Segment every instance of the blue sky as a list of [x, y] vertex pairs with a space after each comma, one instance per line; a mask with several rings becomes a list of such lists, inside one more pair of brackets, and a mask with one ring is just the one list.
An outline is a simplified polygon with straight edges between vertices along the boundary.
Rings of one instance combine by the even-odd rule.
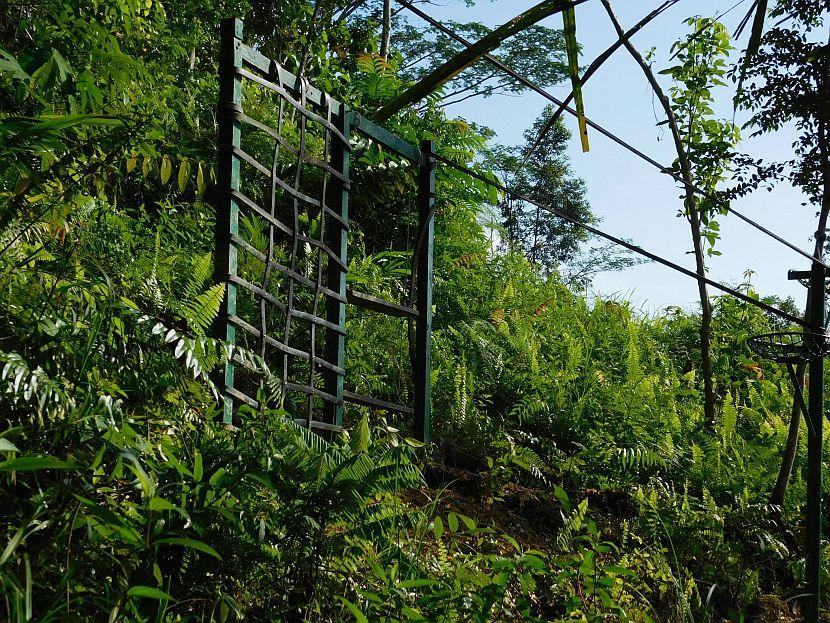
[[[573, 118], [566, 119], [574, 134], [570, 150], [574, 171], [586, 181], [593, 211], [602, 218], [601, 228], [693, 269], [688, 222], [676, 216], [680, 203], [674, 181], [589, 129], [591, 152], [582, 154]], [[641, 70], [622, 48], [583, 87], [586, 114], [663, 163], [670, 164], [675, 155], [667, 135], [655, 126], [661, 117]], [[716, 247], [723, 255], [709, 260], [710, 277], [731, 284], [743, 283], [745, 270], [756, 271], [751, 280], [760, 293], [794, 297], [799, 307], [803, 305], [804, 289], [796, 282], [786, 281], [788, 268], [808, 269], [807, 260], [730, 215], [719, 219], [723, 236]], [[668, 305], [695, 306], [696, 282], [659, 265], [647, 264], [619, 272], [598, 275], [591, 290], [599, 295], [625, 297], [650, 314]], [[806, 199], [796, 190], [786, 184], [769, 193], [762, 189], [732, 205], [805, 250], [812, 250], [811, 237], [815, 227], [815, 208], [801, 205]], [[523, 132], [543, 110], [546, 100], [534, 93], [514, 97], [502, 96], [470, 100], [448, 109], [449, 113], [489, 126], [497, 133], [499, 143], [520, 145]], [[681, 0], [632, 39], [641, 52], [655, 47], [655, 68], [667, 68], [670, 45], [688, 31], [682, 20], [692, 15], [712, 16], [731, 8], [737, 0]], [[461, 0], [433, 0], [436, 4], [423, 6], [436, 19], [477, 20], [494, 27], [533, 5], [539, 0], [479, 0], [476, 6], [468, 9]], [[587, 65], [617, 38], [599, 0], [590, 0], [576, 8], [578, 38], [584, 50], [581, 64]], [[749, 139], [747, 130], [739, 148], [746, 153], [769, 160], [789, 159], [795, 134], [790, 129], [776, 135]], [[626, 0], [612, 3], [625, 29], [659, 4], [659, 0]], [[752, 1], [746, 0], [722, 19], [732, 33]], [[731, 91], [719, 93], [724, 105], [717, 112], [725, 118], [732, 118]], [[570, 90], [568, 83], [550, 88], [553, 94], [564, 98]], [[551, 27], [561, 28], [561, 15], [541, 22]], [[739, 114], [735, 119], [739, 124], [746, 119]]]

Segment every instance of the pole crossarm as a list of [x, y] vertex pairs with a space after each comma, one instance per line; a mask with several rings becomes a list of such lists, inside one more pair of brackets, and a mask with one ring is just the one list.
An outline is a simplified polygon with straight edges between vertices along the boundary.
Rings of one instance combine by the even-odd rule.
[[465, 166], [455, 162], [441, 155], [435, 154], [434, 159], [458, 171], [485, 183], [515, 198], [540, 208], [573, 225], [658, 263], [698, 281], [703, 281], [709, 285], [725, 293], [733, 296], [766, 312], [805, 328], [811, 328], [811, 324], [803, 319], [755, 299], [736, 289], [699, 274], [676, 263], [625, 240], [603, 231], [591, 225], [581, 222], [550, 206], [541, 203], [525, 195], [479, 173]]
[[[587, 125], [607, 138], [659, 170], [703, 197], [713, 199], [711, 193], [694, 184], [687, 184], [679, 173], [664, 165], [604, 127], [586, 117]], [[575, 117], [579, 116], [576, 110], [541, 87], [507, 66], [503, 62], [489, 54], [480, 56], [522, 84]], [[830, 266], [812, 254], [805, 251], [757, 222], [731, 207], [726, 206], [725, 210], [798, 254], [830, 270]], [[463, 45], [470, 47], [472, 43], [406, 0], [395, 0], [400, 4], [445, 34]]]

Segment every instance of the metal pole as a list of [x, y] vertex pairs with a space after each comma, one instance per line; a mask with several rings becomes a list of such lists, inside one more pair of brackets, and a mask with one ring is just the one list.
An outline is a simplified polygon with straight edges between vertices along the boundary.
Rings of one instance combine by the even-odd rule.
[[[235, 326], [228, 322], [229, 317], [236, 314], [236, 287], [230, 279], [237, 273], [237, 249], [231, 242], [231, 236], [238, 233], [239, 208], [236, 200], [231, 193], [240, 188], [240, 160], [232, 151], [241, 145], [241, 129], [238, 117], [242, 111], [241, 79], [236, 71], [243, 65], [240, 47], [244, 23], [238, 19], [224, 19], [221, 24], [221, 35], [219, 69], [218, 139], [219, 153], [217, 172], [217, 191], [215, 240], [216, 244], [214, 274], [215, 282], [226, 284], [226, 291], [214, 331], [214, 336], [231, 344], [235, 343]], [[234, 387], [235, 368], [232, 361], [227, 361], [220, 379], [219, 388], [222, 393], [222, 422], [230, 426], [233, 422], [234, 402], [232, 396], [225, 391]]]
[[433, 264], [435, 176], [432, 141], [423, 141], [421, 145], [422, 161], [418, 177], [419, 239], [416, 244], [417, 263], [416, 267], [417, 293], [416, 349], [413, 370], [415, 394], [414, 407], [415, 414], [414, 433], [421, 441], [428, 442], [430, 435], [430, 400], [432, 308]]
[[807, 600], [805, 611], [805, 620], [809, 623], [819, 623], [820, 617], [822, 509], [822, 463], [824, 376], [824, 365], [825, 329], [822, 322], [825, 316], [825, 270], [823, 265], [813, 262], [810, 279], [810, 317], [812, 321], [812, 329], [813, 353], [819, 355], [811, 358], [809, 365], [809, 399], [807, 444], [808, 448], [807, 496], [806, 509], [806, 566], [805, 573]]
[[[333, 177], [330, 203], [344, 224], [349, 222], [349, 203], [350, 191], [347, 183], [350, 173], [350, 155], [348, 146], [333, 138], [337, 145], [332, 154], [331, 166], [342, 173], [343, 181]], [[327, 298], [327, 321], [345, 330], [346, 322], [346, 304], [347, 290], [346, 273], [333, 258], [329, 258], [327, 270], [327, 286], [340, 295], [339, 300], [332, 297]], [[339, 426], [343, 425], [344, 407], [342, 403], [344, 388], [344, 377], [332, 370], [324, 370], [325, 391], [339, 399], [337, 403], [325, 402], [325, 410], [326, 422]], [[345, 333], [328, 329], [326, 333], [326, 360], [341, 368], [345, 368]], [[328, 245], [346, 265], [348, 244], [347, 231], [336, 223], [332, 222], [328, 234]], [[337, 127], [346, 138], [350, 137], [354, 113], [344, 106], [341, 115], [336, 121]]]

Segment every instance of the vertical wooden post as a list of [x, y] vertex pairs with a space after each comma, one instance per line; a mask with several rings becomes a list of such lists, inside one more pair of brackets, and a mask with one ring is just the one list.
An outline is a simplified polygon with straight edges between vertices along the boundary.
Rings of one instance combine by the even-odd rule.
[[422, 162], [418, 176], [418, 206], [419, 220], [418, 237], [415, 250], [417, 254], [416, 263], [417, 295], [416, 308], [418, 313], [416, 328], [416, 349], [413, 372], [415, 391], [414, 409], [415, 415], [415, 434], [422, 442], [428, 442], [430, 437], [430, 395], [433, 266], [435, 179], [432, 141], [422, 141], [421, 146]]
[[[327, 321], [345, 329], [347, 287], [346, 282], [346, 274], [338, 263], [329, 257], [327, 269], [327, 283], [329, 288], [341, 295], [341, 301], [328, 297], [326, 305]], [[326, 392], [338, 398], [341, 402], [336, 404], [325, 401], [325, 421], [342, 427], [344, 408], [342, 402], [344, 387], [344, 378], [336, 372], [324, 369], [324, 384]], [[344, 369], [345, 357], [345, 335], [327, 328], [325, 342], [326, 360]], [[338, 212], [344, 223], [349, 222], [349, 188], [347, 184], [332, 176], [331, 207]], [[328, 234], [327, 244], [341, 259], [347, 266], [347, 230], [331, 219]], [[331, 165], [334, 170], [340, 171], [345, 179], [349, 180], [350, 156], [348, 145], [342, 145], [337, 137], [332, 134], [332, 140], [338, 144], [332, 151]], [[344, 106], [342, 114], [336, 121], [338, 128], [346, 139], [350, 138], [351, 126], [354, 114]]]
[[[236, 286], [228, 278], [237, 274], [237, 249], [231, 242], [231, 235], [238, 234], [239, 205], [231, 193], [240, 188], [240, 161], [233, 151], [241, 146], [241, 133], [239, 117], [242, 111], [241, 102], [241, 78], [238, 72], [242, 65], [242, 59], [240, 47], [243, 30], [243, 22], [235, 18], [222, 20], [219, 65], [218, 136], [218, 152], [214, 279], [218, 283], [226, 283], [226, 291], [214, 332], [216, 338], [234, 344], [236, 335], [235, 328], [227, 319], [236, 313]], [[234, 386], [234, 364], [229, 360], [219, 381], [222, 394], [223, 412], [222, 416], [224, 424], [233, 424], [233, 399], [225, 390]]]
[[[810, 308], [813, 337], [813, 357], [809, 364], [809, 373], [808, 436], [807, 443], [808, 449], [806, 521], [806, 567], [805, 572], [807, 600], [805, 611], [805, 620], [809, 623], [818, 623], [820, 619], [822, 516], [822, 468], [824, 377], [824, 358], [822, 354], [825, 347], [825, 268], [815, 261], [812, 267], [810, 281]], [[817, 250], [824, 246], [816, 244]]]

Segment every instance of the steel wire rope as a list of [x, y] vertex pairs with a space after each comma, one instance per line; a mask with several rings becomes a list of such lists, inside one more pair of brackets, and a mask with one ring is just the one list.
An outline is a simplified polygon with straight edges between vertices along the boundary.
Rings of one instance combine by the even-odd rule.
[[508, 187], [503, 184], [439, 154], [433, 154], [434, 159], [460, 172], [470, 176], [503, 192], [508, 195], [544, 210], [571, 224], [660, 264], [694, 279], [699, 281], [703, 281], [713, 287], [767, 312], [800, 326], [810, 328], [810, 324], [804, 320], [756, 299], [736, 289], [697, 273], [655, 253], [646, 250], [641, 247], [574, 218], [550, 206], [544, 204]]
[[[617, 135], [599, 124], [586, 117], [586, 124], [607, 138], [685, 186], [694, 192], [706, 198], [713, 199], [712, 195], [697, 185], [685, 182], [681, 176]], [[555, 104], [573, 116], [578, 116], [575, 110], [553, 95], [524, 76], [508, 67], [501, 61], [489, 54], [484, 54], [483, 58], [541, 96]], [[725, 210], [793, 251], [830, 271], [830, 266], [814, 255], [805, 251], [747, 216], [731, 207], [725, 206]], [[400, 4], [464, 46], [471, 47], [472, 43], [410, 3], [406, 0], [395, 0]]]

